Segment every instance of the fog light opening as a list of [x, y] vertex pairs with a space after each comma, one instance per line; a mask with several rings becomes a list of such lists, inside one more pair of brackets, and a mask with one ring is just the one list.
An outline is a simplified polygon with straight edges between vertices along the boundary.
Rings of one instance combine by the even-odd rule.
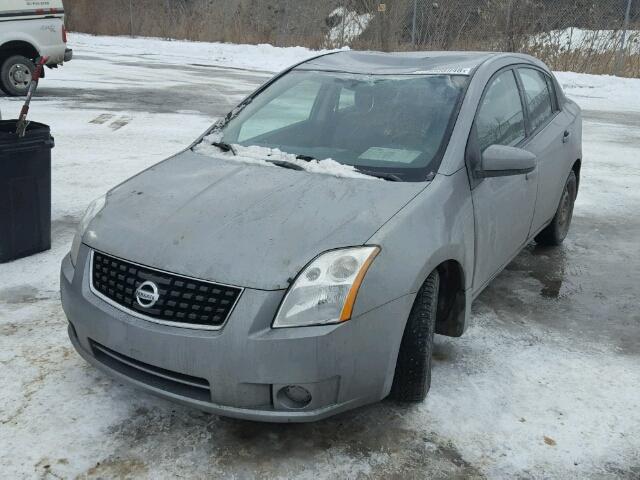
[[298, 409], [306, 407], [312, 401], [312, 394], [305, 388], [298, 385], [289, 385], [280, 389], [277, 394], [278, 401], [287, 408], [294, 408]]

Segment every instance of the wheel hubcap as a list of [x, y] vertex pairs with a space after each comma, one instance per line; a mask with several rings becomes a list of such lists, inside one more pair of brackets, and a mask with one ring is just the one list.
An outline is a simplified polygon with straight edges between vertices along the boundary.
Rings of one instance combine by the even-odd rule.
[[9, 78], [13, 86], [17, 89], [22, 90], [26, 90], [30, 82], [31, 76], [31, 72], [28, 66], [21, 64], [16, 64], [11, 67], [9, 71]]

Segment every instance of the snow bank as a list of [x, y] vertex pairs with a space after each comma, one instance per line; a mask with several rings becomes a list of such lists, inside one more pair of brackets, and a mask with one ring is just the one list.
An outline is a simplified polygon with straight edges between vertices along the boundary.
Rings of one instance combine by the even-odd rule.
[[115, 53], [119, 56], [144, 56], [144, 61], [155, 61], [160, 63], [189, 64], [219, 66], [276, 72], [308, 58], [331, 51], [329, 50], [313, 50], [303, 47], [277, 47], [267, 44], [254, 45], [187, 41], [144, 37], [136, 38], [117, 36], [96, 36], [79, 33], [69, 33], [69, 45], [76, 50], [91, 50], [93, 54], [104, 52], [109, 58]]
[[222, 140], [221, 132], [214, 132], [203, 139], [201, 143], [195, 146], [193, 150], [198, 153], [209, 156], [235, 162], [268, 167], [275, 167], [274, 161], [285, 162], [293, 164], [308, 172], [335, 176], [345, 178], [354, 178], [374, 180], [380, 180], [375, 177], [358, 172], [353, 166], [342, 164], [332, 159], [313, 160], [309, 161], [301, 160], [294, 155], [275, 148], [252, 146], [247, 147], [236, 144], [232, 145], [235, 153], [223, 151], [211, 144]]
[[367, 27], [369, 23], [373, 18], [373, 14], [367, 13], [359, 14], [355, 11], [350, 11], [343, 7], [338, 7], [330, 13], [329, 18], [340, 18], [339, 22], [331, 28], [327, 36], [327, 45], [332, 46], [343, 46], [340, 44], [348, 43], [358, 38]]
[[588, 110], [622, 111], [631, 112], [640, 112], [640, 79], [634, 78], [624, 78], [607, 75], [598, 75], [568, 72], [554, 72], [566, 95], [579, 103], [582, 108]]
[[[554, 30], [538, 34], [529, 38], [528, 47], [551, 47], [558, 50], [558, 53], [574, 53], [578, 52], [591, 53], [608, 53], [617, 50], [621, 44], [622, 38], [622, 31], [618, 30], [592, 30], [570, 27], [570, 28], [559, 30]], [[640, 54], [640, 30], [628, 30], [625, 43], [627, 53], [636, 54]]]

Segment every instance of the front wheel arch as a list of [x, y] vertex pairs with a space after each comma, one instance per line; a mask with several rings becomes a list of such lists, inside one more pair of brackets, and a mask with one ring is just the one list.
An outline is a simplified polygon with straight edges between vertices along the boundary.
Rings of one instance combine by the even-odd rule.
[[435, 333], [442, 335], [454, 337], [458, 337], [462, 335], [465, 329], [466, 315], [466, 298], [464, 269], [461, 264], [455, 260], [450, 259], [441, 263], [436, 268], [439, 273], [440, 279], [440, 284]]
[[416, 402], [424, 400], [430, 387], [433, 340], [435, 329], [440, 276], [437, 269], [431, 272], [418, 292], [413, 304], [404, 329], [396, 361], [394, 374], [389, 396], [394, 400], [406, 402]]
[[396, 361], [394, 375], [390, 393], [393, 399], [401, 401], [422, 401], [429, 389], [431, 374], [431, 359], [434, 333], [451, 336], [459, 336], [464, 332], [466, 313], [466, 299], [464, 287], [464, 273], [460, 264], [454, 260], [448, 260], [441, 263], [431, 271], [419, 289], [404, 327]]

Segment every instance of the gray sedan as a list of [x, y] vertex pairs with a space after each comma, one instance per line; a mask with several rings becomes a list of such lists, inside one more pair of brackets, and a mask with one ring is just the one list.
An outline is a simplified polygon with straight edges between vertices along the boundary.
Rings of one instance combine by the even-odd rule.
[[560, 245], [567, 234], [578, 189], [582, 157], [580, 108], [566, 97], [546, 65], [524, 54], [425, 52], [404, 53], [338, 52], [313, 58], [291, 68], [267, 82], [184, 151], [127, 180], [90, 204], [61, 268], [61, 294], [71, 340], [77, 351], [90, 363], [113, 376], [168, 399], [222, 415], [265, 421], [312, 421], [391, 396], [400, 401], [423, 401], [430, 386], [433, 335], [461, 336], [466, 329], [472, 300], [532, 240], [545, 245]]

